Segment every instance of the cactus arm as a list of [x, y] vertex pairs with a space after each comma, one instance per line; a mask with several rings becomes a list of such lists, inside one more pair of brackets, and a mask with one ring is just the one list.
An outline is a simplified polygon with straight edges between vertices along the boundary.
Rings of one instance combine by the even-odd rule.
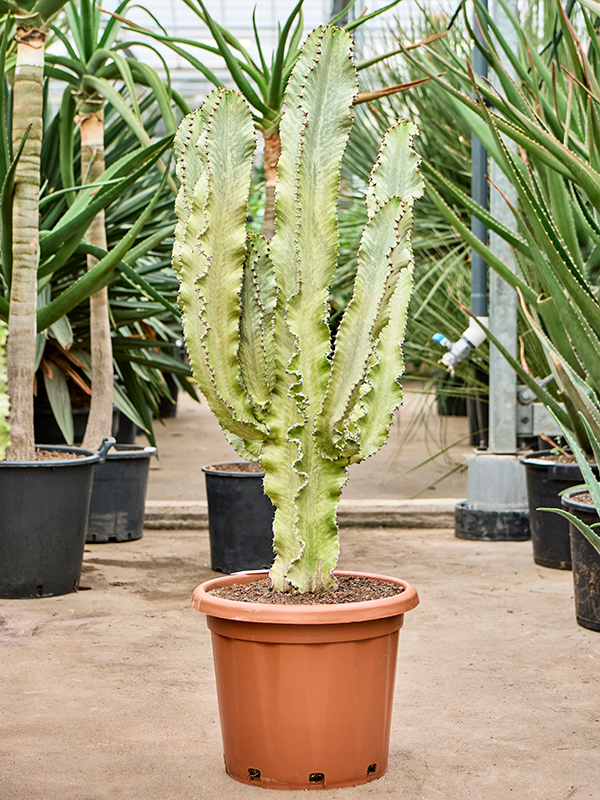
[[402, 344], [405, 336], [407, 312], [413, 285], [413, 265], [412, 259], [407, 268], [402, 271], [389, 305], [389, 322], [383, 329], [379, 338], [372, 365], [367, 374], [364, 386], [365, 390], [356, 409], [356, 425], [359, 431], [360, 453], [351, 460], [356, 463], [376, 453], [387, 440], [394, 413], [402, 401], [402, 389], [399, 380], [404, 371], [404, 361], [402, 353]]
[[[357, 92], [357, 76], [352, 60], [352, 39], [341, 29], [326, 27], [313, 34], [319, 41], [315, 62], [306, 74], [299, 96], [299, 105], [302, 116], [301, 147], [297, 168], [296, 195], [298, 215], [296, 224], [295, 245], [298, 255], [300, 282], [298, 292], [290, 298], [287, 311], [287, 321], [298, 342], [297, 366], [302, 375], [303, 393], [307, 399], [310, 417], [314, 418], [319, 411], [329, 378], [331, 342], [328, 322], [329, 288], [336, 270], [338, 251], [337, 207], [341, 164], [352, 122], [350, 107]], [[282, 130], [282, 152], [287, 145]]]
[[385, 204], [391, 196], [400, 196], [411, 208], [415, 199], [421, 198], [424, 191], [424, 182], [419, 171], [421, 159], [412, 147], [413, 140], [418, 131], [414, 124], [405, 120], [400, 120], [385, 133], [376, 162], [372, 170], [366, 197], [367, 206], [371, 215], [375, 209]]
[[268, 254], [268, 246], [266, 240], [261, 236], [252, 232], [248, 234], [247, 253], [242, 284], [239, 357], [242, 381], [259, 419], [264, 419], [269, 406], [276, 376], [273, 361], [273, 319], [277, 296], [273, 270]]
[[286, 379], [273, 396], [272, 417], [284, 420], [283, 429], [272, 447], [267, 443], [260, 460], [265, 469], [265, 489], [277, 507], [274, 527], [276, 558], [271, 574], [274, 587], [282, 589], [290, 584], [300, 591], [321, 591], [336, 584], [331, 574], [338, 558], [339, 545], [335, 514], [345, 477], [345, 461], [335, 463], [323, 458], [315, 445], [314, 424], [330, 376], [330, 335], [327, 322], [328, 290], [337, 264], [338, 238], [336, 212], [340, 167], [351, 126], [350, 106], [357, 90], [356, 73], [351, 61], [352, 41], [344, 31], [322, 27], [309, 36], [301, 57], [293, 71], [286, 92], [286, 112], [280, 127], [282, 151], [278, 166], [279, 174], [276, 204], [276, 233], [270, 246], [280, 295], [275, 318], [275, 339], [286, 346], [278, 352]]
[[324, 453], [332, 457], [337, 457], [348, 442], [342, 435], [342, 426], [349, 416], [359, 396], [380, 331], [387, 318], [390, 292], [394, 290], [402, 266], [407, 266], [397, 256], [404, 251], [408, 232], [405, 218], [411, 216], [400, 198], [392, 196], [383, 207], [379, 208], [369, 221], [363, 234], [358, 254], [358, 266], [353, 295], [339, 327], [328, 390], [317, 425], [320, 445]]
[[[196, 158], [195, 170], [182, 183], [176, 208], [179, 216], [174, 253], [174, 265], [181, 279], [180, 301], [183, 311], [186, 340], [195, 344], [190, 350], [191, 365], [198, 384], [223, 428], [244, 440], [259, 440], [265, 438], [266, 430], [256, 419], [240, 380], [238, 357], [239, 340], [238, 331], [246, 236], [245, 224], [255, 137], [250, 109], [242, 98], [234, 92], [214, 90], [196, 118], [188, 120], [179, 141], [186, 140], [179, 163], [180, 176], [191, 159]], [[195, 178], [197, 182], [190, 199], [190, 184]]]
[[364, 393], [363, 381], [373, 362], [372, 356], [380, 335], [390, 319], [390, 302], [401, 274], [411, 263], [409, 240], [412, 215], [409, 209], [423, 191], [423, 181], [418, 171], [419, 157], [411, 147], [416, 128], [412, 123], [401, 121], [387, 131], [371, 174], [366, 198], [370, 218], [363, 234], [358, 254], [358, 265], [354, 291], [339, 328], [328, 389], [317, 425], [322, 452], [333, 458], [342, 454], [354, 456], [356, 428], [348, 429], [347, 422], [359, 397]]

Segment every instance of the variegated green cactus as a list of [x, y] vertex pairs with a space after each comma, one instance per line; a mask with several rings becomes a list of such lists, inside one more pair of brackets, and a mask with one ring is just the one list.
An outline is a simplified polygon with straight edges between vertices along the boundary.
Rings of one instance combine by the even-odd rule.
[[410, 236], [413, 200], [423, 193], [417, 157], [410, 144], [417, 128], [404, 120], [387, 131], [373, 170], [366, 199], [370, 215], [360, 245], [355, 289], [332, 348], [328, 317], [329, 288], [336, 269], [338, 242], [336, 209], [342, 159], [352, 124], [351, 106], [358, 88], [350, 35], [342, 29], [325, 26], [310, 34], [288, 83], [282, 120], [276, 203], [276, 233], [271, 243], [246, 228], [247, 205], [255, 146], [253, 115], [245, 100], [234, 91], [216, 90], [181, 124], [176, 139], [178, 174], [181, 185], [176, 204], [178, 219], [173, 261], [181, 282], [180, 296], [187, 346], [197, 383], [231, 442], [242, 456], [259, 461], [265, 472], [265, 490], [275, 506], [273, 584], [277, 590], [322, 591], [332, 587], [339, 548], [336, 512], [348, 465], [374, 454], [386, 441], [393, 413], [401, 403], [402, 344], [412, 283]]
[[5, 347], [7, 332], [7, 327], [0, 319], [0, 460], [4, 459], [5, 453], [10, 441], [9, 434], [10, 428], [7, 421], [9, 410], [9, 399], [7, 393], [6, 368]]

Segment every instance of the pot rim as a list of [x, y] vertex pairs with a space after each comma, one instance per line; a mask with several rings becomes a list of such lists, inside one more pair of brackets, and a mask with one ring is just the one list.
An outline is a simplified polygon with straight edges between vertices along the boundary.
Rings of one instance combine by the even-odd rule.
[[116, 460], [135, 459], [148, 458], [156, 454], [156, 447], [145, 445], [140, 445], [120, 443], [116, 443], [111, 447], [106, 456], [106, 460]]
[[98, 452], [76, 446], [66, 445], [53, 445], [35, 444], [36, 450], [60, 451], [69, 453], [86, 454], [83, 458], [59, 460], [39, 461], [0, 461], [0, 468], [37, 468], [60, 467], [74, 466], [95, 464], [100, 461], [100, 455]]
[[[218, 464], [209, 464], [202, 467], [202, 471], [206, 474], [235, 478], [263, 478], [265, 474], [264, 470], [251, 472], [243, 472], [223, 470], [214, 469], [215, 466], [223, 464], [244, 464], [248, 462], [244, 461], [233, 461], [229, 462], [218, 462]], [[249, 462], [252, 463], [257, 463], [255, 462]]]
[[552, 455], [552, 449], [547, 449], [535, 451], [527, 455], [526, 454], [519, 457], [519, 461], [524, 464], [529, 465], [549, 467], [556, 466], [566, 467], [573, 466], [578, 466], [576, 461], [563, 463], [556, 461], [550, 461], [546, 459], [542, 459], [541, 456], [545, 456]]
[[577, 494], [577, 495], [585, 493], [590, 494], [589, 490], [583, 489], [575, 489], [569, 491], [561, 497], [561, 505], [567, 508], [574, 509], [592, 514], [596, 514], [598, 513], [595, 506], [579, 502], [572, 499], [571, 495]]
[[414, 586], [399, 578], [370, 573], [335, 570], [334, 575], [364, 577], [395, 583], [403, 587], [405, 591], [394, 596], [365, 601], [340, 604], [322, 605], [272, 605], [229, 600], [211, 595], [209, 590], [220, 587], [243, 583], [250, 583], [268, 575], [268, 569], [249, 572], [242, 572], [205, 581], [194, 591], [191, 604], [198, 611], [212, 617], [247, 622], [279, 624], [326, 624], [359, 622], [400, 615], [416, 607], [420, 600]]

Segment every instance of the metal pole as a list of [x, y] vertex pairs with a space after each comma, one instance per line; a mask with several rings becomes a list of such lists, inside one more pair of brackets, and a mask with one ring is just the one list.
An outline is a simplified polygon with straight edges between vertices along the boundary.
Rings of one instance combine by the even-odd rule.
[[[508, 362], [494, 346], [490, 344], [490, 364], [489, 453], [512, 453], [516, 451], [517, 429], [516, 374]], [[513, 289], [493, 271], [490, 277], [490, 329], [512, 355], [517, 356], [517, 296]], [[495, 1], [492, 7], [493, 19], [503, 37], [514, 52], [518, 52], [519, 43], [517, 33], [499, 2]], [[492, 216], [508, 228], [516, 232], [517, 228], [516, 220], [505, 200], [497, 189], [492, 186], [490, 202]], [[491, 162], [491, 180], [515, 208], [518, 204], [516, 190], [495, 161]], [[492, 233], [490, 237], [490, 249], [504, 264], [514, 271], [516, 267], [511, 247], [497, 234]], [[517, 76], [508, 59], [498, 47], [504, 67], [513, 80], [517, 80]], [[517, 0], [504, 0], [508, 9], [516, 18], [517, 14]], [[506, 147], [516, 153], [517, 147], [514, 142], [506, 141]], [[498, 91], [502, 91], [498, 80], [494, 74], [492, 81]]]
[[[489, 189], [487, 177], [488, 173], [488, 155], [486, 149], [477, 137], [473, 135], [471, 152], [472, 164], [471, 196], [480, 205], [487, 210]], [[486, 262], [479, 254], [472, 250], [471, 255], [471, 312], [476, 316], [484, 317], [488, 315], [488, 268]], [[488, 65], [482, 53], [474, 45], [472, 58], [474, 73], [486, 78], [488, 74]], [[487, 245], [488, 239], [488, 227], [474, 216], [471, 216], [471, 229], [474, 235]], [[474, 11], [473, 24], [477, 39], [481, 40], [481, 33], [478, 27], [476, 16]], [[487, 0], [483, 0], [483, 5], [487, 8]], [[478, 99], [473, 91], [473, 99]]]

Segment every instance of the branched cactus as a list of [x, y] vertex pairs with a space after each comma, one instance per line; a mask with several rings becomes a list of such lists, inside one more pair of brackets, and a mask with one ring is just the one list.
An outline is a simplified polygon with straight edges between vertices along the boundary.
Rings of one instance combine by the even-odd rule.
[[6, 325], [0, 320], [0, 461], [4, 458], [6, 450], [10, 442], [9, 435], [9, 427], [7, 421], [9, 410], [9, 399], [7, 394], [6, 367], [5, 348], [7, 332]]
[[276, 234], [271, 242], [246, 228], [248, 196], [256, 141], [252, 113], [245, 100], [234, 91], [214, 90], [200, 108], [182, 122], [175, 141], [180, 189], [176, 204], [178, 219], [173, 261], [181, 282], [180, 296], [187, 346], [195, 379], [231, 443], [244, 458], [259, 460], [265, 472], [265, 491], [275, 505], [273, 585], [277, 590], [322, 591], [332, 588], [339, 547], [336, 513], [348, 466], [372, 455], [386, 442], [393, 413], [401, 403], [402, 345], [412, 284], [411, 226], [413, 201], [424, 191], [418, 169], [419, 160], [411, 146], [416, 126], [402, 120], [387, 131], [372, 171], [366, 199], [369, 215], [360, 246], [354, 291], [332, 348], [328, 323], [329, 291], [336, 267], [338, 249], [337, 206], [341, 162], [352, 124], [351, 107], [358, 88], [350, 37], [343, 29], [325, 26], [309, 35], [286, 89], [276, 201]]

